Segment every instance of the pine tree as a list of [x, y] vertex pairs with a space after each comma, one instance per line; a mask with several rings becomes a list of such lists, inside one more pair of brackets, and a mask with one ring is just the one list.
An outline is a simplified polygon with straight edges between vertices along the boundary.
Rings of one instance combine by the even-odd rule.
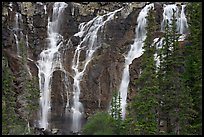
[[176, 24], [175, 11], [174, 11], [172, 20], [170, 23], [166, 22], [165, 33], [165, 39], [164, 44], [161, 50], [161, 62], [160, 69], [158, 75], [160, 77], [159, 84], [161, 92], [160, 105], [161, 110], [162, 114], [162, 120], [166, 122], [166, 133], [169, 134], [188, 134], [188, 131], [186, 130], [189, 125], [189, 120], [191, 117], [192, 103], [192, 99], [189, 93], [189, 90], [185, 86], [183, 78], [184, 68], [184, 63], [183, 63], [185, 59], [183, 55], [183, 49], [179, 48], [179, 45], [178, 40], [179, 36], [176, 31]]
[[120, 101], [121, 103], [121, 98], [119, 93], [115, 92], [113, 92], [113, 94], [111, 102], [111, 115], [114, 119], [118, 120], [122, 119], [121, 109], [121, 105]]
[[[23, 98], [22, 98], [26, 103], [25, 109], [26, 115], [26, 120], [25, 118], [26, 124], [24, 124], [29, 126], [30, 124], [29, 122], [33, 115], [37, 110], [39, 107], [38, 100], [39, 102], [40, 93], [38, 85], [38, 81], [36, 77], [34, 76], [31, 77], [29, 76], [27, 58], [28, 57], [26, 47], [23, 39], [22, 38], [19, 44], [20, 53], [22, 65], [21, 66], [20, 76], [22, 80], [21, 82], [22, 84], [22, 93], [21, 93]], [[30, 127], [27, 127], [28, 131], [26, 131], [26, 134], [32, 134], [30, 130]]]
[[185, 59], [186, 57], [185, 66], [185, 76], [184, 74], [185, 86], [188, 88], [193, 99], [193, 111], [194, 109], [193, 119], [190, 121], [191, 127], [187, 129], [193, 134], [197, 134], [201, 135], [202, 133], [202, 4], [198, 2], [194, 2], [196, 3], [188, 3], [186, 7], [187, 7], [187, 17], [189, 29], [189, 35], [187, 39], [188, 41], [187, 45], [185, 45]]
[[146, 28], [147, 32], [146, 34], [146, 38], [144, 42], [144, 47], [143, 45], [144, 52], [142, 56], [141, 65], [141, 69], [142, 71], [140, 76], [138, 80], [136, 83], [138, 89], [137, 94], [134, 98], [134, 99], [131, 105], [132, 110], [131, 110], [130, 114], [134, 122], [133, 123], [134, 129], [135, 134], [147, 135], [148, 134], [155, 134], [157, 133], [158, 121], [157, 123], [158, 118], [157, 113], [158, 99], [157, 101], [158, 88], [156, 74], [156, 64], [154, 58], [155, 48], [156, 47], [152, 45], [154, 37], [155, 27], [155, 22], [154, 11], [150, 10], [147, 17], [147, 21], [148, 23]]
[[[29, 124], [29, 121], [32, 117], [33, 112], [34, 112], [38, 109], [39, 91], [37, 80], [34, 76], [32, 79], [28, 79], [27, 64], [27, 57], [26, 53], [27, 53], [23, 39], [19, 42], [20, 53], [20, 57], [21, 55], [19, 62], [21, 62], [18, 82], [21, 83], [19, 89], [20, 87], [20, 93], [15, 92], [14, 84], [15, 76], [12, 72], [9, 67], [9, 62], [8, 64], [7, 56], [3, 55], [2, 64], [2, 70], [3, 74], [2, 81], [3, 86], [2, 99], [2, 121], [3, 127], [2, 134], [9, 134], [13, 135], [18, 134], [34, 134], [33, 128], [27, 127], [27, 124]], [[22, 98], [21, 99], [25, 101], [26, 105], [24, 107], [24, 112], [26, 112], [26, 117], [20, 118], [18, 114], [17, 115], [16, 104], [17, 96], [21, 96]]]
[[13, 80], [12, 73], [8, 66], [8, 62], [6, 57], [4, 56], [3, 55], [2, 64], [2, 98], [2, 134], [11, 134], [11, 130], [14, 126], [15, 120], [16, 122], [15, 109], [15, 94], [14, 89], [12, 83], [13, 85]]
[[113, 94], [111, 104], [111, 109], [110, 111], [111, 115], [114, 119], [113, 123], [114, 125], [114, 133], [118, 135], [122, 135], [126, 134], [126, 129], [127, 131], [126, 126], [127, 126], [125, 122], [125, 121], [122, 120], [122, 116], [121, 101], [121, 97], [119, 92], [113, 92]]

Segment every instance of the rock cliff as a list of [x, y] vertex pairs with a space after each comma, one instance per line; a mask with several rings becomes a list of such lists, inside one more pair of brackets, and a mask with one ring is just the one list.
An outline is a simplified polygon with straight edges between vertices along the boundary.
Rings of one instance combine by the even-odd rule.
[[[84, 119], [98, 110], [108, 110], [110, 103], [113, 91], [118, 91], [122, 75], [124, 60], [124, 55], [127, 54], [130, 45], [134, 42], [136, 23], [137, 18], [140, 11], [148, 2], [80, 2], [65, 2], [69, 5], [65, 9], [60, 21], [60, 35], [63, 36], [64, 41], [63, 42], [64, 46], [59, 49], [62, 59], [62, 65], [64, 66], [64, 70], [69, 74], [67, 79], [65, 81], [64, 74], [66, 73], [60, 70], [56, 70], [53, 74], [51, 90], [51, 116], [50, 123], [52, 123], [50, 128], [56, 128], [60, 129], [70, 127], [65, 124], [66, 119], [70, 120], [70, 117], [66, 118], [65, 114], [65, 110], [67, 98], [69, 98], [71, 106], [73, 92], [72, 94], [73, 77], [72, 62], [77, 45], [80, 43], [80, 38], [73, 35], [78, 32], [80, 23], [87, 22], [98, 16], [102, 16], [118, 9], [123, 8], [121, 11], [116, 13], [113, 20], [107, 22], [100, 37], [101, 47], [94, 54], [85, 71], [80, 84], [81, 88], [80, 101], [83, 105], [84, 109]], [[53, 6], [54, 2], [4, 2], [2, 10], [2, 43], [3, 50], [8, 58], [10, 67], [12, 69], [14, 76], [18, 77], [21, 63], [17, 53], [18, 49], [18, 42], [24, 41], [28, 54], [28, 65], [30, 69], [30, 73], [34, 76], [38, 77], [38, 68], [36, 64], [42, 51], [47, 48], [48, 42], [47, 25], [48, 27], [48, 17], [52, 18]], [[130, 80], [128, 96], [128, 102], [136, 94], [136, 90], [134, 81], [137, 79], [139, 74], [140, 58], [136, 58], [130, 66]], [[160, 30], [160, 25], [162, 20], [163, 6], [164, 3], [156, 3], [155, 4], [157, 27], [158, 32], [155, 32], [155, 37], [161, 35]], [[80, 61], [83, 62], [87, 52], [81, 50]], [[20, 92], [19, 85], [21, 84], [16, 84], [16, 91]], [[24, 104], [21, 103], [20, 107], [24, 108]], [[19, 108], [19, 111], [24, 110]]]

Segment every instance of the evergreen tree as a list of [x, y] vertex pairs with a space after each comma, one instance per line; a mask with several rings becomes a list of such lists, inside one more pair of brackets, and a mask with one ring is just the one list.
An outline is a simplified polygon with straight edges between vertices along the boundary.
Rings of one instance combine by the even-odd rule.
[[[15, 76], [10, 69], [8, 63], [7, 57], [3, 53], [2, 66], [2, 75], [3, 73], [2, 82], [3, 86], [2, 99], [2, 122], [3, 126], [2, 130], [2, 134], [16, 135], [21, 134], [34, 134], [34, 132], [33, 128], [27, 126], [28, 123], [29, 125], [29, 121], [32, 117], [33, 113], [34, 112], [38, 109], [39, 89], [37, 81], [37, 80], [34, 76], [31, 80], [29, 78], [27, 70], [27, 56], [26, 54], [27, 52], [25, 48], [25, 43], [24, 45], [23, 40], [22, 38], [19, 44], [20, 52], [20, 56], [21, 56], [19, 61], [21, 62], [20, 68], [21, 68], [19, 73], [20, 77], [19, 76], [18, 82], [21, 83], [19, 87], [16, 88], [20, 88], [20, 93], [18, 93], [15, 91], [14, 84]], [[25, 101], [26, 102], [26, 106], [24, 108], [24, 112], [26, 112], [26, 119], [24, 116], [23, 118], [18, 115], [16, 111], [16, 107], [17, 95], [18, 97], [21, 93], [21, 99]]]
[[202, 3], [197, 2], [193, 3], [188, 3], [186, 9], [187, 7], [187, 17], [189, 29], [189, 35], [187, 39], [189, 43], [185, 45], [185, 59], [186, 57], [185, 66], [185, 76], [184, 74], [185, 86], [188, 88], [193, 99], [193, 108], [194, 112], [193, 114], [193, 118], [190, 122], [191, 126], [188, 130], [193, 134], [197, 134], [201, 135], [202, 133]]
[[163, 45], [161, 49], [160, 62], [160, 67], [158, 75], [159, 80], [160, 94], [160, 106], [161, 114], [160, 114], [162, 122], [163, 121], [165, 121], [166, 125], [166, 131], [167, 133], [171, 133], [173, 129], [172, 128], [172, 122], [170, 114], [173, 110], [171, 109], [174, 109], [173, 104], [174, 103], [176, 94], [175, 93], [173, 94], [175, 87], [172, 89], [174, 85], [173, 84], [173, 74], [174, 76], [173, 67], [173, 63], [174, 61], [172, 57], [173, 49], [175, 47], [174, 43], [175, 44], [174, 40], [172, 36], [173, 36], [174, 31], [172, 31], [173, 27], [170, 25], [173, 25], [174, 27], [175, 23], [173, 19], [172, 24], [169, 23], [167, 19], [167, 22], [165, 22], [165, 30], [164, 41]]
[[8, 62], [6, 57], [4, 56], [3, 55], [2, 62], [2, 96], [2, 134], [13, 134], [11, 133], [12, 127], [13, 129], [15, 125], [14, 124], [16, 120], [15, 111], [15, 99], [16, 101], [14, 89], [12, 83], [13, 85], [13, 80], [12, 73], [8, 66]]
[[38, 109], [39, 107], [39, 103], [38, 103], [40, 95], [39, 87], [37, 78], [34, 76], [30, 76], [29, 73], [27, 59], [27, 50], [23, 39], [22, 38], [19, 44], [20, 53], [22, 65], [21, 67], [20, 76], [22, 80], [21, 82], [22, 84], [22, 93], [21, 93], [23, 98], [22, 98], [26, 103], [26, 105], [24, 109], [26, 113], [26, 125], [28, 130], [26, 131], [27, 133], [25, 134], [32, 134], [30, 127], [30, 123], [29, 122], [35, 113]]
[[117, 120], [121, 120], [122, 118], [121, 109], [122, 111], [121, 106], [121, 98], [119, 93], [115, 92], [113, 92], [113, 94], [111, 102], [111, 111], [110, 109], [111, 115], [112, 117]]
[[115, 121], [114, 118], [110, 116], [107, 112], [97, 112], [97, 113], [89, 117], [88, 121], [87, 122], [84, 126], [82, 130], [82, 135], [112, 135], [116, 134], [114, 132]]
[[189, 93], [189, 90], [185, 86], [183, 78], [184, 67], [184, 63], [183, 63], [185, 59], [183, 55], [183, 49], [178, 47], [180, 46], [179, 45], [178, 40], [179, 36], [176, 32], [176, 24], [175, 11], [174, 11], [172, 20], [170, 23], [166, 22], [165, 33], [165, 37], [164, 44], [161, 50], [161, 58], [160, 69], [158, 74], [159, 80], [160, 91], [161, 96], [160, 101], [160, 106], [162, 114], [162, 120], [165, 121], [166, 125], [166, 133], [169, 134], [189, 134], [187, 130], [186, 130], [189, 125], [189, 119], [191, 118], [192, 104], [192, 99]]
[[122, 115], [121, 102], [121, 98], [120, 93], [116, 92], [113, 92], [113, 94], [111, 104], [111, 108], [110, 112], [112, 117], [113, 117], [115, 121], [114, 124], [114, 133], [118, 135], [122, 135], [126, 134], [126, 126], [123, 120], [122, 119]]
[[131, 116], [134, 122], [133, 121], [134, 130], [135, 134], [140, 134], [144, 135], [149, 134], [155, 134], [157, 133], [158, 121], [157, 123], [158, 118], [157, 114], [158, 99], [157, 101], [158, 87], [156, 75], [156, 64], [154, 58], [155, 48], [156, 47], [152, 45], [154, 37], [155, 27], [155, 18], [154, 14], [155, 14], [153, 10], [150, 10], [147, 17], [147, 21], [148, 23], [146, 28], [147, 32], [146, 36], [147, 36], [144, 42], [144, 47], [143, 45], [144, 52], [142, 56], [141, 65], [141, 69], [142, 71], [140, 76], [138, 80], [136, 83], [138, 89], [137, 94], [134, 98], [133, 102], [131, 105], [132, 109], [130, 113]]

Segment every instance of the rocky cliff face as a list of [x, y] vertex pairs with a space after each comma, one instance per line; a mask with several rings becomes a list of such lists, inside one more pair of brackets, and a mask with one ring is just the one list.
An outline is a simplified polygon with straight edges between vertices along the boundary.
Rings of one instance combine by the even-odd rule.
[[[73, 79], [72, 60], [73, 60], [75, 49], [80, 42], [80, 38], [73, 35], [79, 31], [79, 24], [83, 22], [87, 22], [97, 16], [101, 16], [118, 9], [123, 8], [120, 12], [117, 12], [113, 19], [105, 25], [103, 33], [100, 37], [102, 46], [94, 54], [84, 73], [83, 77], [80, 84], [81, 88], [80, 101], [83, 105], [84, 109], [84, 118], [87, 118], [91, 114], [98, 110], [107, 110], [110, 104], [112, 92], [118, 90], [121, 80], [124, 61], [124, 55], [128, 52], [130, 44], [134, 43], [135, 31], [137, 17], [140, 11], [148, 2], [132, 2], [128, 3], [120, 2], [84, 2], [80, 3], [76, 2], [67, 2], [68, 6], [64, 10], [60, 24], [61, 28], [59, 32], [63, 37], [64, 46], [59, 49], [63, 59], [62, 64], [65, 70], [69, 74], [65, 85], [64, 72], [58, 70], [54, 72], [52, 80], [51, 101], [51, 128], [67, 128], [62, 126], [59, 121], [59, 117], [61, 117], [61, 123], [63, 123], [62, 117], [65, 117], [65, 109], [67, 97], [70, 99], [70, 105], [73, 95], [72, 91]], [[38, 77], [38, 69], [36, 65], [36, 61], [39, 60], [39, 55], [43, 50], [47, 48], [48, 43], [47, 36], [48, 17], [52, 18], [53, 2], [13, 2], [7, 3], [3, 3], [2, 16], [2, 28], [3, 52], [5, 52], [9, 60], [9, 64], [15, 76], [18, 77], [19, 67], [21, 64], [17, 53], [18, 49], [17, 45], [22, 39], [26, 44], [28, 55], [28, 65], [32, 75]], [[130, 66], [130, 80], [128, 97], [128, 101], [130, 101], [132, 96], [136, 94], [136, 90], [134, 82], [138, 77], [140, 62], [140, 58], [136, 58]], [[155, 38], [162, 33], [159, 33], [163, 10], [163, 3], [155, 3], [157, 27], [158, 32], [155, 32]], [[80, 61], [84, 60], [86, 52], [81, 50]], [[15, 90], [19, 90], [18, 85]], [[22, 103], [20, 107], [24, 107]]]

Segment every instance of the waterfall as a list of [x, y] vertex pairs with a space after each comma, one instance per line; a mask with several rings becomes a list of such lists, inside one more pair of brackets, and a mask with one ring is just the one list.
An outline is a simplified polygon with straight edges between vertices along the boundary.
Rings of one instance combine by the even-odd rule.
[[63, 37], [59, 34], [60, 26], [59, 22], [61, 18], [60, 17], [67, 6], [67, 4], [63, 2], [58, 2], [54, 3], [53, 8], [52, 18], [51, 20], [49, 16], [48, 19], [48, 39], [49, 43], [48, 44], [48, 48], [44, 50], [40, 53], [40, 58], [37, 62], [37, 66], [39, 71], [38, 74], [39, 79], [40, 95], [40, 104], [41, 108], [40, 119], [39, 123], [40, 127], [47, 129], [48, 127], [48, 123], [49, 113], [51, 106], [50, 102], [51, 96], [50, 98], [51, 90], [51, 83], [53, 72], [58, 68], [62, 68], [60, 54], [58, 50], [63, 43]]
[[11, 1], [9, 4], [9, 10], [12, 11], [14, 10], [12, 8], [13, 4]]
[[180, 5], [182, 6], [181, 15], [180, 13], [180, 18], [178, 20], [178, 25], [177, 23], [178, 27], [178, 31], [181, 35], [182, 34], [179, 38], [179, 41], [184, 41], [184, 40], [186, 36], [186, 34], [188, 30], [188, 26], [187, 21], [184, 10], [185, 10], [186, 5]]
[[152, 41], [154, 41], [152, 45], [154, 46], [155, 44], [156, 48], [156, 51], [154, 55], [154, 59], [156, 62], [156, 72], [158, 72], [158, 69], [160, 64], [160, 60], [158, 55], [158, 51], [162, 48], [162, 44], [163, 45], [165, 41], [164, 42], [164, 37], [160, 38], [156, 38]]
[[47, 8], [45, 3], [44, 8], [45, 14], [47, 14]]
[[[102, 16], [98, 16], [86, 23], [85, 22], [80, 24], [79, 27], [80, 31], [73, 36], [78, 36], [82, 39], [80, 43], [77, 47], [75, 51], [74, 56], [72, 63], [72, 68], [74, 73], [73, 94], [73, 106], [71, 107], [72, 115], [72, 131], [75, 132], [79, 132], [81, 128], [81, 119], [83, 112], [83, 106], [79, 99], [81, 89], [80, 88], [80, 81], [81, 81], [85, 71], [88, 64], [92, 59], [92, 57], [96, 50], [101, 47], [100, 40], [98, 37], [99, 33], [102, 33], [104, 25], [109, 21], [113, 19], [116, 12], [120, 11], [123, 8], [116, 10], [113, 12], [111, 12]], [[81, 50], [86, 50], [86, 56], [84, 61], [82, 62], [79, 61], [80, 57]]]
[[163, 11], [164, 9], [163, 14], [163, 20], [161, 24], [161, 31], [164, 32], [165, 30], [165, 24], [168, 20], [168, 24], [170, 24], [172, 22], [173, 10], [175, 11], [175, 16], [177, 20], [178, 18], [178, 6], [177, 8], [176, 4], [165, 5], [164, 3], [164, 6]]
[[185, 34], [187, 31], [188, 26], [187, 21], [184, 10], [185, 10], [186, 5], [181, 5], [182, 8], [180, 14], [180, 18], [179, 15], [179, 9], [176, 4], [172, 4], [168, 5], [164, 5], [163, 18], [163, 20], [161, 24], [161, 31], [163, 31], [164, 33], [165, 24], [168, 19], [168, 24], [170, 24], [173, 17], [173, 10], [175, 11], [175, 15], [177, 22], [176, 21], [177, 28], [177, 32], [181, 34]]
[[42, 5], [44, 10], [44, 13], [47, 14], [47, 8], [46, 4], [44, 4], [41, 2], [36, 2], [36, 4]]
[[186, 6], [187, 5], [182, 5], [182, 8], [179, 20], [178, 24], [179, 22], [178, 26], [180, 35], [181, 34], [187, 33], [186, 32], [188, 27], [187, 20], [185, 15], [184, 10]]
[[[181, 5], [182, 8], [180, 12], [180, 17], [178, 16], [179, 14], [178, 15], [179, 11], [179, 8], [175, 5], [177, 4], [171, 4], [169, 5], [164, 5], [163, 18], [163, 20], [161, 24], [161, 31], [165, 32], [164, 31], [164, 29], [166, 20], [168, 20], [168, 24], [170, 24], [173, 16], [173, 10], [177, 11], [176, 12], [176, 16], [175, 16], [177, 21], [176, 23], [177, 29], [177, 33], [182, 34], [179, 38], [178, 41], [184, 41], [186, 34], [188, 30], [188, 26], [186, 16], [184, 11], [186, 6], [187, 5]], [[153, 45], [154, 44], [155, 44], [157, 51], [157, 53], [160, 48], [161, 48], [164, 43], [165, 45], [164, 37], [160, 38], [161, 39], [157, 38], [156, 39], [155, 37]], [[160, 63], [159, 57], [158, 56], [156, 52], [154, 55], [156, 63], [157, 69]]]
[[19, 56], [20, 51], [19, 50], [19, 38], [20, 40], [23, 36], [22, 29], [20, 27], [20, 23], [22, 23], [23, 22], [22, 17], [20, 13], [16, 12], [15, 16], [15, 20], [14, 24], [15, 22], [14, 27], [14, 36], [16, 43], [17, 55]]
[[137, 19], [137, 24], [138, 24], [136, 28], [136, 36], [134, 42], [131, 46], [130, 50], [126, 56], [125, 57], [125, 63], [123, 72], [122, 79], [120, 86], [119, 91], [121, 98], [121, 103], [122, 115], [122, 119], [126, 118], [125, 117], [126, 109], [126, 102], [128, 89], [129, 81], [130, 81], [129, 74], [129, 66], [135, 58], [136, 58], [140, 57], [143, 53], [143, 48], [142, 50], [143, 44], [144, 39], [145, 41], [146, 33], [146, 29], [145, 31], [146, 23], [146, 18], [148, 11], [152, 8], [154, 8], [154, 4], [152, 3], [150, 4], [145, 6], [140, 12]]

